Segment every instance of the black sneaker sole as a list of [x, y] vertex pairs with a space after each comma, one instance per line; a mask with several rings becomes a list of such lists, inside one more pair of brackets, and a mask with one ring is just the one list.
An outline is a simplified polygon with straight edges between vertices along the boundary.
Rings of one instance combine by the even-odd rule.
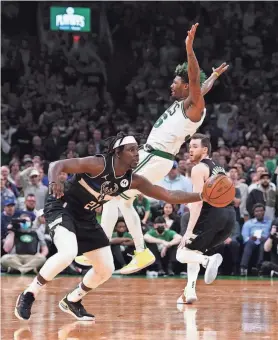
[[20, 320], [27, 321], [31, 318], [28, 319], [25, 319], [20, 316], [18, 312], [17, 307], [19, 300], [22, 294], [20, 294], [17, 299], [16, 304], [14, 311], [15, 316]]
[[64, 301], [64, 299], [62, 299], [59, 303], [59, 307], [61, 310], [62, 311], [71, 315], [79, 321], [94, 321], [95, 319], [95, 317], [91, 317], [87, 316], [81, 317], [82, 318], [79, 317], [70, 310], [67, 305]]

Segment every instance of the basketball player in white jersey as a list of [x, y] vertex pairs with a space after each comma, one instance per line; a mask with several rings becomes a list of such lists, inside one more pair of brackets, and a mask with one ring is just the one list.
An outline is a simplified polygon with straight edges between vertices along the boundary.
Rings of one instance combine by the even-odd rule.
[[[166, 176], [171, 169], [176, 155], [179, 151], [182, 144], [194, 134], [204, 121], [206, 113], [203, 96], [211, 89], [215, 81], [229, 67], [225, 63], [213, 71], [212, 75], [205, 81], [206, 76], [200, 69], [193, 48], [193, 42], [198, 24], [194, 24], [189, 32], [185, 42], [188, 62], [177, 66], [175, 73], [176, 76], [171, 86], [171, 91], [172, 97], [176, 99], [173, 103], [159, 118], [154, 125], [143, 149], [139, 151], [139, 163], [134, 172], [143, 176], [153, 183], [157, 183]], [[118, 208], [119, 208], [126, 222], [128, 228], [133, 238], [136, 249], [135, 254], [131, 262], [119, 271], [122, 274], [129, 274], [140, 270], [150, 265], [155, 261], [155, 257], [145, 246], [140, 219], [136, 211], [133, 206], [133, 202], [139, 191], [133, 190], [128, 190], [122, 194], [120, 199], [114, 199], [104, 205], [101, 224], [109, 239], [112, 237], [112, 233], [118, 218]], [[82, 264], [86, 264], [86, 259], [82, 256], [76, 258], [76, 262]]]

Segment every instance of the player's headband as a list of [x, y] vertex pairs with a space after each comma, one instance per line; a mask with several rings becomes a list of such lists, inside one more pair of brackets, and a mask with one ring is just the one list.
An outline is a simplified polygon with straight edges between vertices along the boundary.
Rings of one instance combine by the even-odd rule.
[[137, 143], [136, 139], [132, 136], [127, 136], [122, 139], [117, 140], [114, 145], [113, 149], [118, 148], [120, 146], [122, 146], [128, 144], [137, 144]]

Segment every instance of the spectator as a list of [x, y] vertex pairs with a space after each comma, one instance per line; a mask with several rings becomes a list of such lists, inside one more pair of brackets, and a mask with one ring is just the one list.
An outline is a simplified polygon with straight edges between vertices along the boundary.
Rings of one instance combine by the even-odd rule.
[[260, 183], [257, 187], [257, 188], [252, 190], [248, 196], [246, 206], [250, 216], [252, 216], [253, 210], [252, 211], [253, 206], [257, 203], [262, 203], [265, 207], [265, 217], [271, 220], [274, 219], [274, 218], [277, 213], [277, 195], [276, 191], [271, 188], [270, 176], [268, 172], [264, 172], [266, 173], [262, 173], [260, 179]]
[[36, 207], [36, 198], [34, 194], [27, 194], [26, 198], [25, 199], [24, 205], [21, 209], [28, 212], [33, 215], [31, 216], [36, 216], [37, 212]]
[[39, 173], [38, 170], [34, 169], [30, 171], [29, 177], [30, 181], [28, 186], [24, 189], [24, 193], [26, 197], [27, 196], [32, 193], [35, 197], [36, 201], [36, 210], [43, 209], [47, 193], [48, 193], [48, 188], [42, 184], [42, 183], [39, 177]]
[[9, 180], [10, 171], [8, 166], [2, 166], [1, 169], [1, 174], [4, 180], [5, 186], [5, 187], [9, 189], [14, 193], [15, 197], [18, 197], [19, 195], [19, 193], [17, 189], [16, 185]]
[[246, 202], [248, 194], [248, 187], [245, 183], [239, 182], [238, 177], [238, 171], [236, 167], [233, 167], [229, 170], [229, 174], [230, 178], [235, 186], [236, 189], [239, 189], [240, 193], [240, 202], [239, 206], [240, 218], [240, 223], [248, 218], [248, 213], [246, 209]]
[[8, 229], [7, 231], [7, 228], [8, 226], [11, 222], [12, 218], [15, 218], [19, 216], [18, 212], [16, 212], [16, 204], [14, 200], [8, 199], [3, 202], [4, 206], [4, 209], [2, 213], [1, 214], [1, 240], [2, 240], [6, 237]]
[[4, 206], [4, 202], [8, 200], [11, 200], [16, 201], [16, 198], [13, 192], [9, 189], [5, 187], [5, 181], [2, 175], [1, 176], [1, 211], [3, 211]]
[[163, 218], [165, 219], [166, 223], [166, 229], [170, 229], [176, 231], [179, 235], [180, 233], [180, 218], [175, 213], [174, 207], [172, 204], [168, 203], [164, 203], [163, 210]]
[[116, 269], [124, 267], [128, 262], [127, 255], [129, 253], [133, 253], [135, 248], [134, 246], [134, 242], [131, 235], [127, 232], [127, 228], [124, 220], [125, 219], [119, 218], [116, 224], [114, 233], [112, 234], [112, 238], [110, 242], [111, 246], [111, 250], [113, 255], [115, 266]]
[[15, 187], [19, 187], [19, 178], [20, 162], [18, 160], [14, 159], [13, 158], [9, 164], [10, 173], [10, 177], [8, 177], [9, 180], [17, 186]]
[[278, 276], [278, 218], [276, 218], [272, 223], [271, 230], [269, 235], [265, 243], [264, 244], [264, 248], [265, 252], [270, 252], [270, 262], [263, 262], [261, 270], [264, 275], [266, 273], [271, 275], [271, 277], [276, 276]]
[[254, 214], [254, 218], [244, 223], [242, 230], [242, 234], [244, 245], [244, 249], [241, 261], [241, 275], [246, 277], [248, 270], [248, 266], [250, 265], [250, 261], [256, 250], [259, 252], [258, 258], [255, 265], [259, 268], [263, 260], [264, 248], [264, 243], [269, 233], [270, 229], [271, 221], [265, 218], [265, 208], [263, 204], [258, 203], [254, 205], [253, 210]]
[[105, 147], [104, 142], [102, 139], [101, 131], [96, 129], [95, 129], [93, 133], [93, 142], [95, 146], [96, 153], [98, 154], [103, 152]]
[[39, 268], [45, 263], [48, 250], [44, 239], [42, 236], [32, 229], [32, 223], [30, 217], [25, 214], [19, 215], [22, 221], [14, 222], [10, 225], [8, 234], [4, 242], [3, 249], [7, 254], [1, 257], [1, 265], [10, 273], [13, 271], [18, 271], [23, 274], [33, 271], [37, 274]]
[[143, 194], [139, 193], [135, 200], [133, 204], [135, 209], [137, 212], [140, 218], [141, 222], [142, 225], [146, 225], [150, 216], [150, 203], [149, 201]]
[[169, 173], [158, 185], [168, 190], [181, 190], [187, 192], [192, 192], [192, 183], [190, 179], [184, 176], [179, 174], [178, 167], [178, 163], [175, 161], [172, 168]]
[[149, 267], [155, 268], [159, 276], [164, 276], [165, 274], [164, 268], [166, 269], [169, 276], [174, 276], [173, 268], [173, 264], [176, 260], [176, 254], [177, 246], [180, 242], [182, 237], [174, 231], [166, 228], [166, 223], [165, 219], [161, 216], [156, 218], [154, 222], [154, 228], [148, 231], [144, 236], [144, 238], [148, 248], [152, 251], [156, 259], [155, 264]]
[[[258, 166], [256, 172], [256, 182], [251, 184], [248, 188], [248, 193], [249, 193], [254, 189], [258, 189], [261, 183], [260, 181], [261, 177], [262, 174], [267, 173], [267, 169], [263, 166]], [[270, 185], [273, 190], [276, 190], [276, 188], [275, 184], [270, 182]]]

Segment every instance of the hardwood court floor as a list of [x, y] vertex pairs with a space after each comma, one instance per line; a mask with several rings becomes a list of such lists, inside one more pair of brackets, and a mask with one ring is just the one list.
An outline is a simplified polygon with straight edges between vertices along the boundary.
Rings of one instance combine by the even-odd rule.
[[198, 302], [190, 306], [184, 306], [181, 312], [177, 309], [176, 300], [184, 286], [185, 279], [167, 278], [148, 279], [144, 278], [114, 277], [84, 299], [84, 304], [88, 310], [96, 315], [96, 322], [78, 322], [69, 315], [61, 312], [57, 305], [59, 301], [71, 288], [76, 286], [81, 277], [60, 277], [52, 282], [42, 292], [33, 306], [33, 314], [31, 320], [27, 322], [17, 320], [13, 312], [17, 296], [33, 278], [29, 276], [2, 276], [1, 327], [1, 338], [5, 340], [66, 340], [93, 340], [107, 339], [116, 340], [121, 339], [134, 340], [237, 340], [278, 339], [278, 280], [225, 280], [219, 279], [212, 285], [205, 285], [202, 279], [198, 281]]

